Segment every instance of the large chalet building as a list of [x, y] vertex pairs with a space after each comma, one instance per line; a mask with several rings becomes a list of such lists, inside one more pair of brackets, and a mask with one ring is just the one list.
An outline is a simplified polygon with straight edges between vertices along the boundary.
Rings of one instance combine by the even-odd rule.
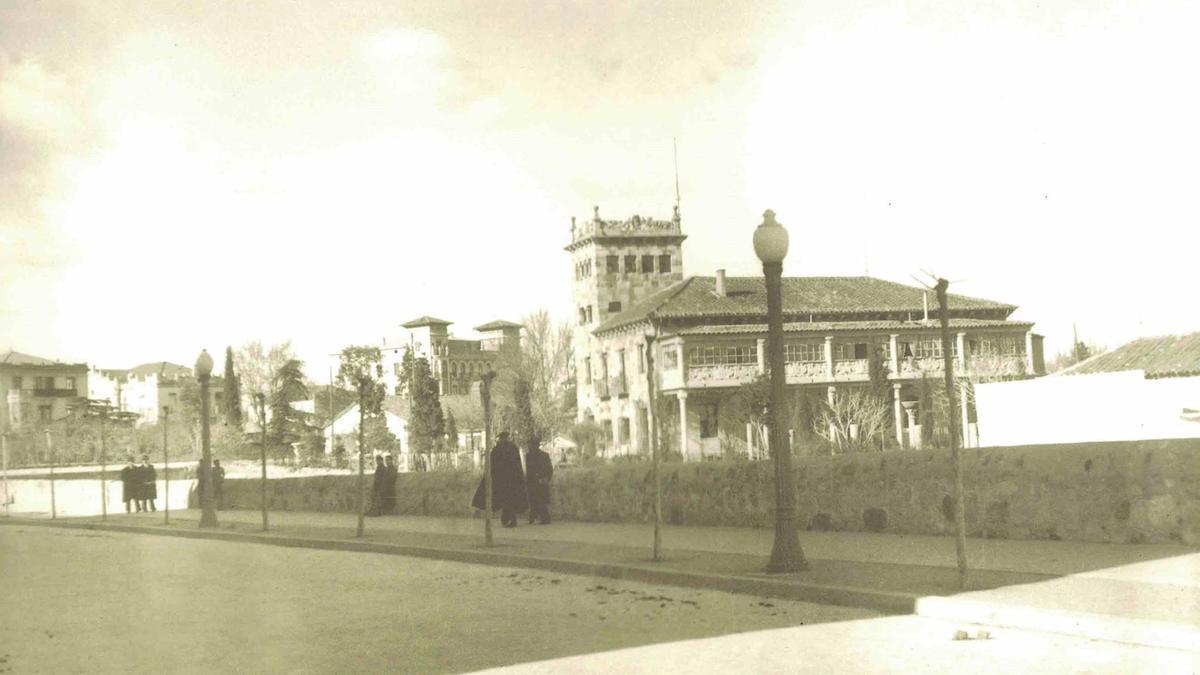
[[[646, 453], [651, 415], [661, 414], [674, 450], [691, 460], [722, 453], [717, 427], [723, 408], [738, 389], [766, 372], [766, 297], [763, 277], [693, 276], [683, 277], [683, 235], [678, 207], [670, 220], [646, 219], [604, 220], [596, 207], [592, 220], [580, 223], [572, 219], [570, 244], [565, 247], [574, 265], [573, 299], [576, 309], [574, 344], [578, 421], [592, 421], [609, 429], [613, 453]], [[835, 389], [868, 385], [870, 354], [878, 353], [892, 388], [896, 437], [901, 440], [909, 401], [916, 400], [918, 380], [942, 375], [942, 345], [935, 311], [928, 308], [932, 294], [924, 289], [868, 277], [789, 277], [782, 279], [787, 383], [832, 397]], [[1044, 372], [1041, 336], [1031, 333], [1032, 323], [1010, 320], [1014, 305], [950, 294], [949, 323], [954, 335], [952, 354], [959, 370], [986, 369], [991, 379], [1025, 377]], [[646, 344], [653, 337], [650, 364], [659, 405], [648, 406]]]

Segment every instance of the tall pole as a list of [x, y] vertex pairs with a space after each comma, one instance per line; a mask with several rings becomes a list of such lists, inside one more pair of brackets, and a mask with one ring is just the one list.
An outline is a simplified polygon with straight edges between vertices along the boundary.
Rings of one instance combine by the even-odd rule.
[[169, 486], [170, 482], [169, 471], [168, 434], [169, 410], [169, 406], [163, 406], [162, 412], [163, 428], [163, 448], [164, 468], [163, 472], [164, 480], [164, 524], [169, 524], [169, 512], [170, 508], [169, 491]]
[[336, 413], [334, 410], [333, 371], [332, 364], [329, 368], [329, 384], [328, 393], [329, 402], [328, 406], [329, 424], [329, 455], [333, 456], [335, 451], [334, 442], [335, 442], [334, 431], [334, 417]]
[[959, 584], [960, 589], [965, 588], [967, 575], [965, 507], [962, 463], [958, 438], [957, 420], [954, 409], [955, 400], [953, 362], [951, 355], [951, 338], [949, 329], [947, 293], [949, 282], [944, 279], [938, 279], [935, 288], [939, 304], [944, 374], [947, 399], [947, 417], [954, 475], [954, 490], [956, 530], [956, 550]]
[[796, 527], [796, 491], [790, 444], [785, 425], [787, 417], [787, 403], [785, 397], [786, 373], [784, 363], [781, 287], [782, 262], [763, 264], [767, 290], [768, 318], [768, 335], [767, 346], [770, 375], [770, 400], [767, 417], [770, 447], [775, 460], [776, 503], [775, 538], [767, 571], [773, 573], [795, 572], [809, 568], [799, 543]]
[[[46, 428], [45, 435], [49, 459], [51, 511], [52, 520], [56, 518], [56, 503], [55, 480], [54, 470], [56, 462], [56, 458], [52, 438], [52, 434], [50, 430]], [[7, 500], [7, 492], [6, 494], [6, 502]]]
[[360, 385], [359, 408], [358, 443], [358, 488], [359, 504], [356, 537], [362, 537], [364, 533], [366, 502], [365, 463], [365, 399]]
[[197, 361], [196, 373], [199, 381], [201, 405], [201, 450], [202, 456], [200, 470], [203, 485], [201, 493], [201, 507], [202, 511], [199, 526], [203, 528], [218, 528], [218, 523], [214, 501], [214, 492], [210, 438], [210, 409], [209, 390], [212, 360], [205, 349]]
[[104, 422], [107, 415], [107, 408], [102, 408], [100, 416], [100, 450], [101, 472], [101, 494], [102, 520], [107, 520], [107, 486], [106, 463], [105, 430]]
[[10, 496], [8, 482], [8, 443], [7, 445], [8, 432], [6, 431], [0, 434], [0, 456], [2, 456], [3, 474], [4, 508], [6, 518], [10, 513]]
[[493, 535], [491, 518], [492, 508], [492, 482], [490, 452], [491, 443], [491, 396], [490, 389], [492, 381], [495, 376], [495, 371], [488, 371], [482, 375], [480, 391], [484, 412], [484, 437], [483, 458], [484, 480], [484, 500], [485, 546], [493, 546]]
[[265, 397], [261, 392], [256, 395], [256, 402], [259, 409], [261, 440], [260, 444], [261, 456], [261, 495], [262, 527], [263, 531], [267, 531], [269, 527], [268, 520], [267, 495], [267, 437], [265, 403]]
[[661, 497], [660, 462], [658, 439], [658, 417], [654, 410], [656, 402], [653, 351], [655, 334], [647, 334], [645, 346], [645, 359], [647, 378], [647, 397], [648, 441], [651, 451], [654, 498], [653, 502], [654, 524], [653, 551], [653, 561], [661, 560]]

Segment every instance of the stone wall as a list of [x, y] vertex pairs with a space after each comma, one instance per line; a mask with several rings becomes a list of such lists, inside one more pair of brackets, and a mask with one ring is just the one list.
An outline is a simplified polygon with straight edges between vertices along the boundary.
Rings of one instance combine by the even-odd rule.
[[[1200, 439], [974, 449], [963, 451], [969, 536], [1023, 539], [1061, 539], [1106, 542], [1180, 542], [1200, 545]], [[948, 450], [929, 450], [798, 458], [798, 515], [801, 528], [935, 534], [953, 532], [952, 490], [953, 476]], [[770, 462], [664, 463], [661, 470], [663, 517], [667, 524], [770, 527], [774, 497]], [[651, 522], [653, 481], [648, 463], [561, 469], [555, 475], [552, 512], [559, 519], [604, 522]], [[400, 514], [464, 516], [472, 513], [469, 504], [479, 476], [460, 473], [400, 474], [397, 489]], [[352, 512], [356, 506], [354, 477], [331, 476], [271, 481], [272, 509]], [[226, 480], [227, 501], [242, 508], [258, 508], [258, 483], [254, 480]]]

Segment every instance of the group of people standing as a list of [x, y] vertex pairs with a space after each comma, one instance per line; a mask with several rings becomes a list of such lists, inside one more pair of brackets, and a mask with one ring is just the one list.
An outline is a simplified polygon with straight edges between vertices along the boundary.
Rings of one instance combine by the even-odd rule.
[[[508, 432], [500, 432], [496, 446], [490, 452], [490, 462], [492, 481], [492, 509], [501, 511], [501, 522], [504, 527], [517, 527], [517, 515], [528, 512], [529, 523], [549, 524], [550, 485], [553, 474], [553, 465], [548, 453], [540, 449], [540, 439], [535, 436], [529, 439], [523, 470], [519, 449], [512, 441]], [[472, 501], [473, 508], [485, 510], [485, 485], [482, 479]]]
[[128, 464], [120, 472], [120, 478], [122, 485], [122, 494], [126, 512], [132, 512], [133, 507], [138, 512], [157, 510], [155, 501], [157, 497], [156, 470], [150, 462], [148, 455], [143, 455], [141, 465], [136, 464], [132, 454], [128, 459]]
[[395, 490], [398, 471], [393, 455], [389, 454], [385, 456], [376, 456], [376, 464], [373, 481], [371, 507], [366, 515], [371, 516], [391, 515], [395, 513], [397, 503]]

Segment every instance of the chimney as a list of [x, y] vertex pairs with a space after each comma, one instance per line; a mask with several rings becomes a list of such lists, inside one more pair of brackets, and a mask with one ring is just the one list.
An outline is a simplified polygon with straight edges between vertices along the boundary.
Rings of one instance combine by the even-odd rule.
[[716, 271], [715, 282], [715, 294], [719, 297], [726, 297], [727, 294], [726, 289], [726, 280], [725, 269], [719, 269]]

